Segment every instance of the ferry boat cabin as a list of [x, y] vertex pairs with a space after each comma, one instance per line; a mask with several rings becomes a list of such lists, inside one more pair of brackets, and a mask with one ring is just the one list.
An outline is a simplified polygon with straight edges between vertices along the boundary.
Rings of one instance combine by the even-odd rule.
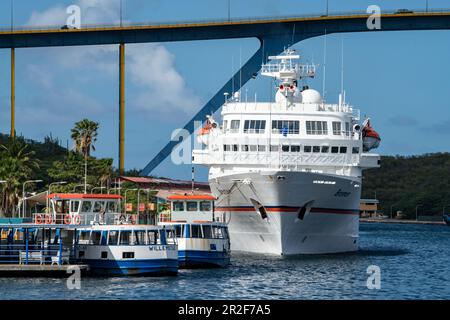
[[178, 243], [178, 251], [179, 267], [184, 268], [215, 267], [224, 267], [228, 265], [230, 261], [230, 243], [227, 224], [214, 220], [220, 218], [214, 216], [214, 197], [209, 195], [172, 195], [167, 198], [171, 210], [160, 214], [160, 225], [174, 227]]
[[75, 254], [77, 262], [89, 265], [92, 273], [102, 275], [176, 275], [178, 271], [178, 260], [177, 243], [173, 227], [169, 226], [131, 225], [94, 225], [90, 227], [78, 229], [75, 242]]

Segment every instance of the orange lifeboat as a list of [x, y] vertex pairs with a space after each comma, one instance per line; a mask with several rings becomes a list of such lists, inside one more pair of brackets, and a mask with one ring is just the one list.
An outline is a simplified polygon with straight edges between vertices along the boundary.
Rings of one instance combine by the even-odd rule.
[[362, 131], [363, 147], [364, 151], [368, 151], [379, 147], [381, 140], [380, 135], [372, 128], [370, 123], [370, 119], [367, 119], [363, 127]]
[[207, 116], [207, 120], [205, 124], [199, 131], [197, 135], [197, 141], [200, 143], [207, 145], [208, 143], [209, 136], [212, 130], [217, 127], [217, 123], [213, 120], [211, 116]]

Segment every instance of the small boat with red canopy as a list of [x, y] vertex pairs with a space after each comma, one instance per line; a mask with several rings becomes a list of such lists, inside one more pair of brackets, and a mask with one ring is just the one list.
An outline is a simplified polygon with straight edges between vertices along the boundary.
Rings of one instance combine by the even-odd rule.
[[36, 213], [33, 218], [35, 224], [63, 225], [74, 230], [73, 246], [70, 256], [75, 262], [88, 265], [91, 273], [101, 275], [176, 275], [178, 271], [178, 258], [176, 238], [172, 227], [139, 224], [135, 216], [122, 213], [120, 207], [121, 195], [101, 194], [56, 193], [48, 195], [48, 207], [46, 213]]

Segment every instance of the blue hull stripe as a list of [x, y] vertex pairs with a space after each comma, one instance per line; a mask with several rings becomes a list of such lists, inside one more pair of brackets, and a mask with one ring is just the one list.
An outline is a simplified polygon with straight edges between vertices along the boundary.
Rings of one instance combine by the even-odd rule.
[[112, 260], [90, 259], [85, 259], [81, 262], [88, 264], [92, 272], [96, 274], [113, 275], [149, 275], [153, 274], [157, 275], [172, 274], [177, 274], [178, 270], [178, 261], [173, 259], [161, 259], [139, 260], [118, 260], [120, 261]]
[[230, 254], [225, 252], [210, 251], [190, 250], [179, 250], [178, 253], [180, 267], [216, 267], [222, 267], [227, 266], [230, 262]]

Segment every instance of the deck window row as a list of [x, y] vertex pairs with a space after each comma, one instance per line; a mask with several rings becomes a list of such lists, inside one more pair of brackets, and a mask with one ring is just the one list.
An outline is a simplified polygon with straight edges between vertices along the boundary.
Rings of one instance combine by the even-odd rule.
[[[321, 153], [344, 154], [348, 151], [348, 146], [325, 146], [303, 145], [305, 146], [297, 145], [270, 145], [269, 152], [280, 152], [278, 151], [287, 152], [292, 152], [297, 153], [302, 151], [303, 146], [303, 153]], [[240, 151], [245, 152], [266, 152], [266, 145], [242, 145], [234, 144], [232, 145], [224, 145], [223, 151], [228, 152], [238, 152], [240, 146]], [[359, 154], [361, 148], [357, 147], [351, 147], [352, 154]]]
[[[300, 134], [300, 121], [296, 120], [272, 120], [272, 125], [271, 129], [273, 134], [281, 134], [285, 135], [292, 134]], [[328, 135], [328, 121], [306, 121], [306, 135]], [[265, 133], [266, 125], [266, 120], [245, 120], [244, 122], [243, 133], [256, 134], [261, 134]], [[349, 136], [351, 127], [349, 122], [345, 122], [345, 131], [342, 127], [342, 122], [338, 121], [332, 121], [332, 129], [333, 135], [344, 135]], [[240, 120], [230, 120], [232, 121], [224, 120], [223, 127], [226, 132], [235, 133], [240, 133]], [[230, 127], [228, 127], [228, 123], [230, 123]]]

